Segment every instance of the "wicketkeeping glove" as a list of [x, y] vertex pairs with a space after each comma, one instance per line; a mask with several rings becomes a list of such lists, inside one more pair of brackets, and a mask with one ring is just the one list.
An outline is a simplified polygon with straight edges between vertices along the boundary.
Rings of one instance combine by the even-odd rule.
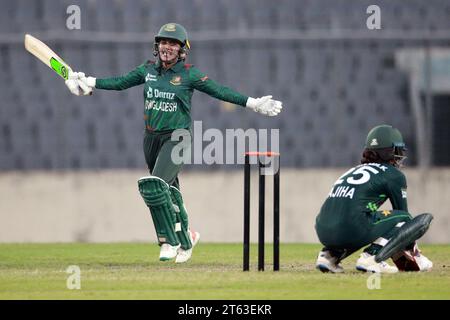
[[281, 112], [282, 108], [282, 103], [281, 101], [273, 100], [271, 95], [267, 95], [269, 96], [264, 96], [260, 98], [253, 98], [249, 97], [247, 101], [246, 106], [247, 107], [254, 110], [256, 112], [258, 112], [265, 115], [271, 116], [275, 116], [279, 114]]

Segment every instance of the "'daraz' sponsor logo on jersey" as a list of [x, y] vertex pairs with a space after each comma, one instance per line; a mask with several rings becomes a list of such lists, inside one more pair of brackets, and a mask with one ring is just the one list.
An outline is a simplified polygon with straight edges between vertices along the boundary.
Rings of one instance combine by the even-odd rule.
[[161, 98], [170, 100], [174, 100], [175, 96], [175, 93], [171, 92], [161, 91], [157, 89], [153, 89], [152, 87], [149, 87], [146, 93], [147, 99], [156, 98]]
[[146, 93], [145, 110], [153, 110], [165, 112], [177, 112], [177, 102], [173, 101], [153, 100], [156, 98], [168, 100], [175, 100], [175, 93], [171, 92], [161, 91], [157, 89], [153, 89], [152, 87], [149, 87]]

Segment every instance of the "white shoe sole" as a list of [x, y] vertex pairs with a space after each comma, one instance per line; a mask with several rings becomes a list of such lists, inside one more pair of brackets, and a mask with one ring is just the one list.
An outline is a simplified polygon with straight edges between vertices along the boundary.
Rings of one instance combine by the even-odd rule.
[[193, 249], [199, 241], [200, 237], [200, 233], [197, 232], [196, 234], [196, 238], [192, 243], [191, 253], [187, 259], [182, 261], [181, 261], [177, 258], [179, 257], [178, 254], [176, 260], [175, 258], [175, 263], [184, 263], [190, 260], [190, 259], [192, 255], [192, 251]]
[[173, 256], [161, 256], [160, 254], [159, 259], [161, 261], [168, 261], [173, 259], [176, 258], [178, 249], [180, 248], [180, 245], [178, 245], [177, 249], [175, 251]]
[[358, 266], [358, 265], [354, 268], [356, 268], [356, 270], [363, 272], [376, 273], [391, 274], [399, 272], [397, 271], [399, 270], [385, 271], [387, 270], [383, 271], [379, 270], [380, 271], [371, 270], [368, 268], [362, 266]]
[[364, 267], [360, 266], [356, 266], [356, 270], [363, 272], [367, 272], [378, 273], [375, 271], [369, 270]]
[[332, 269], [328, 266], [324, 264], [317, 264], [316, 266], [316, 270], [317, 269], [324, 273], [342, 273], [345, 271], [343, 270], [337, 271]]
[[321, 272], [326, 273], [330, 272], [333, 273], [333, 270], [332, 272], [330, 268], [329, 270], [329, 267], [323, 264], [318, 264], [317, 266], [316, 264], [316, 269], [320, 270]]
[[159, 260], [162, 261], [169, 261], [173, 259], [174, 258], [164, 257], [160, 257]]

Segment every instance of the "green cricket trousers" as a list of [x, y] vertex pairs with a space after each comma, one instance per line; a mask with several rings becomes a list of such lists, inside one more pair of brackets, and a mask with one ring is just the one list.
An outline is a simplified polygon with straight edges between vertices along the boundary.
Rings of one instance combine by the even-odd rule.
[[[172, 156], [172, 151], [181, 141], [172, 141], [171, 139], [173, 130], [154, 132], [145, 129], [144, 135], [143, 146], [145, 158], [150, 174], [162, 179], [170, 185], [180, 189], [179, 184], [178, 175], [182, 168], [183, 163], [177, 163], [180, 161], [173, 161]], [[181, 139], [190, 138], [190, 133], [187, 129]], [[182, 152], [190, 152], [190, 148], [185, 148]]]
[[412, 219], [411, 215], [408, 212], [400, 210], [385, 210], [381, 211], [348, 213], [348, 212], [320, 214], [317, 218], [315, 228], [320, 241], [325, 247], [325, 248], [336, 252], [345, 251], [344, 257], [372, 243], [379, 238], [390, 239], [398, 230], [402, 222], [406, 222]]

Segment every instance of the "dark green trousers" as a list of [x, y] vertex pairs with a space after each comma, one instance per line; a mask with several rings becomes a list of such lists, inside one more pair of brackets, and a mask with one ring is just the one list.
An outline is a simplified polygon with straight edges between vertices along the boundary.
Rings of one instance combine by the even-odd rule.
[[381, 237], [389, 239], [396, 233], [398, 229], [396, 225], [401, 222], [405, 222], [413, 219], [408, 212], [399, 210], [385, 210], [365, 213], [357, 213], [353, 214], [343, 213], [342, 215], [332, 214], [320, 214], [316, 220], [316, 232], [321, 243], [328, 249], [336, 252], [345, 251], [343, 258], [360, 249], [370, 244], [377, 239]]
[[180, 190], [179, 185], [178, 175], [182, 168], [182, 164], [172, 162], [172, 150], [180, 141], [171, 141], [172, 130], [163, 132], [151, 132], [145, 129], [143, 145], [145, 158], [150, 174], [157, 177], [161, 178], [171, 186], [173, 186]]

